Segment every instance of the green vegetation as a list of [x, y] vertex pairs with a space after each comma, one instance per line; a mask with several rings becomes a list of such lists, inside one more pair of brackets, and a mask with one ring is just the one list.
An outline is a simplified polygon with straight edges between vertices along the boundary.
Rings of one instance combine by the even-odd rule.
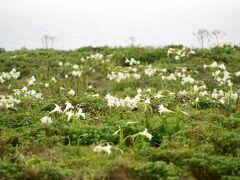
[[[0, 49], [0, 78], [0, 97], [0, 179], [171, 179], [240, 179], [240, 107], [239, 103], [240, 85], [240, 48], [227, 45], [208, 49], [185, 49], [181, 46], [170, 46], [161, 48], [143, 47], [116, 48], [104, 47], [87, 47], [72, 51], [62, 51], [49, 49], [5, 51]], [[67, 105], [67, 101], [74, 107], [62, 112], [52, 112], [57, 105], [64, 111]], [[20, 72], [19, 78], [16, 72]]]

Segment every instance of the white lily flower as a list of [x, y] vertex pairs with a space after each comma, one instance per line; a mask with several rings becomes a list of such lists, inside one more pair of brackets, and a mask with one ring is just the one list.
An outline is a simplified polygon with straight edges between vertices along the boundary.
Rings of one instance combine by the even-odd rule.
[[144, 91], [148, 92], [151, 92], [151, 88], [149, 88]]
[[150, 104], [150, 98], [148, 96], [144, 102], [146, 104]]
[[76, 112], [76, 117], [79, 118], [80, 116], [84, 118], [85, 120], [85, 112], [84, 114], [82, 108], [79, 108], [77, 114]]
[[68, 118], [67, 117], [67, 121], [70, 121], [71, 117], [75, 114], [71, 111], [68, 111], [64, 113], [66, 114]]
[[140, 132], [137, 134], [145, 137], [149, 139], [150, 140], [151, 140], [153, 136], [151, 136], [153, 135], [149, 133], [145, 127], [145, 130], [142, 132]]
[[49, 83], [45, 83], [44, 85], [47, 89], [49, 87]]
[[44, 123], [50, 123], [48, 124], [52, 123], [51, 117], [45, 116], [41, 118], [41, 122]]
[[81, 71], [77, 71], [73, 70], [71, 74], [73, 75], [71, 76], [80, 77], [81, 77], [81, 73], [82, 75]]
[[166, 108], [161, 104], [161, 106], [160, 104], [158, 110], [160, 114], [165, 113], [165, 112], [168, 113], [174, 113], [174, 112]]
[[112, 146], [108, 144], [105, 146], [103, 146], [99, 145], [94, 147], [93, 151], [98, 153], [105, 152], [109, 155], [110, 153], [111, 155], [111, 150]]
[[240, 75], [240, 71], [236, 72], [235, 71], [235, 76], [239, 77]]
[[29, 86], [33, 85], [36, 80], [35, 76], [32, 76], [28, 81], [27, 79], [28, 85]]
[[14, 68], [9, 72], [3, 72], [1, 73], [0, 71], [0, 83], [3, 83], [7, 80], [12, 79], [10, 78], [16, 79], [20, 76], [20, 72], [17, 72], [15, 68]]
[[126, 125], [131, 124], [135, 124], [139, 122], [128, 121], [130, 122], [127, 122], [125, 123]]
[[199, 98], [198, 96], [195, 100], [195, 102], [197, 102], [198, 104], [199, 100]]
[[74, 109], [74, 108], [71, 103], [67, 101], [65, 104], [66, 106], [63, 112], [64, 112], [64, 113], [70, 109]]
[[225, 103], [225, 99], [222, 97], [219, 101], [220, 103], [224, 105]]
[[57, 81], [55, 77], [52, 77], [51, 79], [55, 84]]
[[101, 96], [97, 93], [95, 94], [93, 94], [92, 97], [97, 97]]
[[73, 69], [77, 70], [79, 67], [79, 65], [75, 64], [73, 65]]
[[161, 94], [163, 92], [160, 91], [154, 95], [155, 100], [156, 99], [159, 99], [165, 97], [165, 96]]
[[75, 92], [72, 88], [68, 93], [69, 95], [74, 96], [75, 94]]
[[59, 105], [55, 104], [55, 107], [49, 114], [56, 112], [57, 113], [62, 113], [61, 107]]
[[189, 116], [189, 113], [185, 112], [186, 111], [181, 111], [181, 113], [183, 113], [185, 115]]
[[179, 55], [176, 55], [175, 58], [175, 60], [179, 60], [180, 59]]
[[21, 90], [24, 92], [28, 91], [28, 89], [25, 85]]
[[137, 94], [141, 94], [142, 93], [142, 89], [140, 88], [137, 89]]

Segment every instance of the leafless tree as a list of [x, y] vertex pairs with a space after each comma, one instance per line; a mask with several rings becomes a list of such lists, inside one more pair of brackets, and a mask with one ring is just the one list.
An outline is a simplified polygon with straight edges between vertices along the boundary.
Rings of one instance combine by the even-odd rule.
[[219, 30], [213, 30], [211, 34], [212, 34], [212, 39], [216, 42], [214, 43], [219, 44], [219, 41], [223, 39], [223, 38], [226, 34], [223, 32]]
[[137, 40], [137, 38], [133, 36], [129, 37], [130, 42], [130, 46], [134, 46]]
[[198, 39], [198, 40], [201, 45], [202, 50], [203, 49], [205, 45], [205, 42], [210, 40], [211, 38], [211, 33], [205, 29], [199, 29], [198, 32], [192, 34]]
[[53, 45], [53, 41], [54, 42], [56, 38], [52, 36], [48, 35], [43, 35], [41, 39], [41, 40], [43, 44], [43, 48], [48, 49], [50, 46], [52, 49]]

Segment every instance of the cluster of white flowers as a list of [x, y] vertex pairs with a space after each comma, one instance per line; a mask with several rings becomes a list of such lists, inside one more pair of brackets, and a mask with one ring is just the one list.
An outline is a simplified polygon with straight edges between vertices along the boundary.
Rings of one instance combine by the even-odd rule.
[[170, 73], [168, 76], [164, 75], [161, 73], [160, 75], [162, 80], [175, 81], [179, 78], [181, 79], [181, 84], [184, 85], [187, 83], [193, 84], [198, 82], [193, 78], [189, 75], [191, 74], [186, 74], [187, 71], [185, 67], [177, 67], [177, 68], [174, 73]]
[[182, 77], [181, 82], [182, 86], [183, 85], [187, 83], [190, 84], [198, 84], [199, 82], [192, 77], [190, 76], [192, 75], [189, 75]]
[[84, 62], [87, 60], [103, 60], [104, 59], [104, 55], [100, 53], [97, 53], [90, 55], [84, 58], [83, 56], [81, 59], [81, 61]]
[[63, 64], [64, 63], [60, 61], [58, 64], [60, 65], [58, 66], [63, 66], [64, 64], [65, 67], [69, 67], [75, 70], [77, 70], [82, 67], [77, 64], [73, 64], [69, 62], [67, 62]]
[[126, 58], [125, 63], [131, 65], [129, 66], [138, 65], [140, 64], [140, 61], [137, 61], [133, 58], [129, 59], [131, 60], [127, 59]]
[[144, 89], [138, 88], [137, 91], [136, 91], [139, 96], [143, 96], [141, 95], [146, 94], [150, 95], [151, 91], [152, 91], [151, 88]]
[[96, 53], [87, 57], [86, 58], [86, 59], [97, 60], [102, 60], [104, 57], [104, 55], [100, 53]]
[[209, 96], [210, 93], [207, 91], [207, 88], [205, 84], [199, 85], [195, 84], [192, 89], [193, 89], [193, 93], [196, 94], [200, 95], [201, 96]]
[[206, 90], [207, 88], [205, 84], [199, 86], [195, 84], [193, 87], [193, 89], [194, 93], [201, 92], [207, 91]]
[[27, 80], [28, 86], [30, 86], [34, 85], [34, 84], [36, 80], [35, 76], [32, 76], [31, 78]]
[[236, 72], [235, 71], [235, 76], [238, 77], [240, 76], [240, 71]]
[[49, 113], [49, 114], [56, 113], [62, 113], [66, 115], [67, 116], [67, 120], [70, 121], [71, 118], [74, 117], [77, 119], [80, 117], [84, 118], [85, 120], [85, 114], [82, 109], [83, 108], [76, 107], [78, 106], [74, 107], [70, 102], [67, 101], [65, 104], [65, 108], [63, 111], [62, 109], [59, 105], [55, 104], [55, 108], [50, 112]]
[[139, 70], [135, 67], [128, 67], [125, 69], [129, 72], [131, 72], [135, 73]]
[[71, 73], [72, 76], [77, 77], [81, 77], [82, 73], [81, 71], [77, 70], [73, 70]]
[[97, 98], [101, 96], [97, 93], [95, 94], [87, 94], [87, 93], [85, 94], [89, 97], [92, 97]]
[[21, 89], [16, 89], [12, 91], [14, 91], [14, 95], [16, 96], [23, 95], [25, 97], [30, 97], [40, 100], [44, 99], [43, 98], [43, 94], [39, 92], [39, 93], [35, 90], [30, 90], [25, 86]]
[[[201, 97], [209, 97], [218, 101], [223, 105], [227, 103], [232, 103], [237, 101], [239, 97], [238, 93], [236, 92], [231, 91], [225, 92], [224, 91], [220, 89], [221, 90], [214, 89], [213, 91], [209, 91], [205, 90], [207, 89], [205, 85], [203, 85], [199, 87], [196, 85], [194, 85], [193, 90], [194, 88], [194, 93], [199, 95]], [[194, 100], [197, 102], [199, 101], [199, 97], [198, 97]]]
[[213, 79], [217, 81], [219, 86], [228, 85], [226, 86], [232, 87], [233, 83], [232, 83], [230, 73], [226, 70], [226, 66], [222, 63], [223, 64], [218, 64], [215, 60], [212, 64], [208, 65], [204, 64], [204, 69], [208, 68], [212, 69], [216, 69], [214, 70], [216, 71], [212, 72]]
[[181, 81], [182, 86], [183, 85], [187, 83], [193, 84], [195, 81], [194, 77], [193, 79], [190, 75], [183, 77]]
[[[65, 74], [65, 78], [67, 79], [69, 75], [69, 74], [75, 77], [81, 77], [82, 73], [83, 72], [79, 69], [82, 69], [82, 66], [80, 66], [77, 64], [72, 64], [68, 62], [66, 62], [65, 64], [64, 62], [64, 66], [69, 67], [69, 65], [71, 69], [72, 67], [72, 71], [68, 74]], [[59, 65], [59, 66], [63, 66], [63, 61], [62, 63], [60, 60]]]
[[172, 81], [175, 80], [173, 81], [177, 80], [177, 76], [173, 73], [172, 72], [169, 76], [161, 75], [161, 79], [164, 80]]
[[207, 90], [203, 90], [199, 92], [199, 95], [202, 96], [208, 96], [209, 94]]
[[0, 108], [4, 108], [8, 109], [10, 108], [14, 108], [14, 105], [20, 103], [20, 100], [16, 99], [14, 96], [10, 95], [11, 96], [0, 96]]
[[73, 64], [72, 67], [74, 70], [78, 70], [79, 69], [79, 65], [75, 64]]
[[20, 73], [18, 70], [17, 72], [15, 68], [14, 68], [9, 72], [0, 72], [0, 83], [4, 83], [6, 80], [15, 79], [19, 78], [20, 77]]
[[168, 58], [169, 58], [171, 54], [175, 55], [175, 60], [178, 60], [183, 57], [188, 57], [193, 54], [195, 54], [195, 51], [191, 50], [189, 51], [184, 48], [182, 49], [177, 49], [171, 48], [169, 49], [168, 50], [167, 54]]
[[211, 92], [211, 97], [214, 99], [218, 100], [221, 104], [225, 104], [226, 102], [233, 103], [231, 102], [235, 102], [237, 101], [239, 96], [238, 95], [236, 92], [228, 91], [230, 92], [225, 92], [222, 90], [220, 90], [214, 89], [212, 93]]
[[190, 93], [191, 92], [189, 92], [185, 90], [182, 90], [177, 93], [180, 95], [186, 95]]
[[116, 80], [114, 81], [119, 82], [126, 79], [130, 77], [130, 74], [129, 73], [117, 72], [118, 73], [113, 72], [112, 73], [107, 75], [107, 78], [110, 80]]
[[203, 67], [204, 69], [209, 68], [218, 68], [222, 70], [226, 70], [226, 66], [222, 63], [223, 64], [218, 64], [215, 60], [212, 64], [208, 65], [204, 64]]
[[226, 46], [233, 48], [234, 48], [234, 44], [230, 42], [219, 42], [212, 45], [213, 49], [215, 47], [222, 48]]
[[115, 73], [116, 72], [111, 72], [111, 74], [108, 74], [107, 77], [111, 82], [113, 80], [119, 83], [120, 81], [125, 80], [129, 78], [140, 79], [141, 77], [141, 75], [137, 73], [133, 73], [125, 72], [127, 73], [123, 72], [119, 72]]
[[45, 123], [43, 124], [48, 123], [48, 124], [52, 123], [52, 121], [51, 117], [45, 116], [40, 119], [42, 123]]
[[128, 96], [126, 96], [126, 97], [122, 99], [122, 98], [115, 97], [110, 95], [111, 94], [107, 94], [105, 97], [105, 98], [107, 101], [108, 106], [111, 107], [128, 107], [132, 109], [136, 108], [138, 103], [141, 101], [141, 94], [137, 94], [135, 97], [131, 98]]
[[97, 71], [92, 67], [89, 67], [88, 70], [88, 71], [92, 71], [90, 72], [94, 73]]
[[157, 69], [152, 67], [150, 64], [144, 71], [145, 75], [147, 75], [149, 77], [153, 76], [157, 71]]

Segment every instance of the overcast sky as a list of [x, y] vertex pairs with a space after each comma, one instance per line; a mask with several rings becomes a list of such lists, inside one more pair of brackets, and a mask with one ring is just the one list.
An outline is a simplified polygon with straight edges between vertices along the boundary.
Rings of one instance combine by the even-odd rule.
[[0, 46], [9, 49], [16, 49], [24, 46], [28, 48], [41, 48], [42, 46], [40, 39], [43, 34], [49, 34], [56, 37], [56, 41], [53, 47], [64, 49], [77, 48], [81, 46], [94, 45], [127, 45], [129, 42], [129, 37], [133, 36], [137, 38], [137, 42], [143, 45], [163, 45], [175, 43], [176, 44], [180, 43], [190, 46], [195, 46], [199, 44], [192, 34], [200, 28], [205, 28], [209, 30], [219, 29], [223, 31], [227, 34], [224, 40], [236, 43], [240, 43], [240, 0], [0, 0]]

